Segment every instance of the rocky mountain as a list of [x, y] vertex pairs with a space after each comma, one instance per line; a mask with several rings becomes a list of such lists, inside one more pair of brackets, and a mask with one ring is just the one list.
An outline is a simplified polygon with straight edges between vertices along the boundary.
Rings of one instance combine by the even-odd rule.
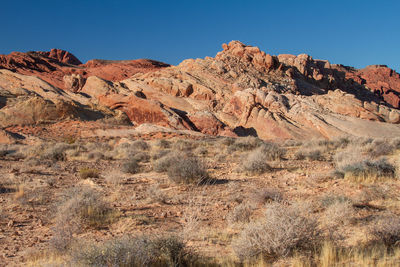
[[400, 135], [400, 75], [386, 66], [370, 66], [361, 70], [314, 59], [308, 55], [270, 55], [253, 46], [247, 46], [238, 41], [223, 44], [223, 50], [213, 58], [197, 59], [188, 59], [176, 66], [150, 60], [111, 61], [93, 60], [83, 64], [73, 55], [65, 51], [54, 49], [49, 52], [12, 53], [8, 55], [0, 55], [0, 127], [10, 132], [15, 126], [50, 124], [62, 121], [78, 121], [83, 122], [111, 118], [121, 122], [129, 121], [133, 127], [153, 125], [154, 131], [183, 131], [200, 132], [204, 134], [233, 136], [254, 135], [264, 139], [296, 139], [320, 137], [330, 138], [349, 134], [358, 136], [391, 137]]

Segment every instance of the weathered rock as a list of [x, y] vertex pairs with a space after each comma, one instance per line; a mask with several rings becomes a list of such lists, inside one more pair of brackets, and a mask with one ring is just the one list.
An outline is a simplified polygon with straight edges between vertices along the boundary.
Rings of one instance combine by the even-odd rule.
[[83, 87], [86, 81], [86, 79], [81, 76], [83, 75], [77, 74], [73, 74], [69, 75], [65, 75], [63, 78], [64, 82], [64, 88], [73, 92], [77, 92], [81, 90]]

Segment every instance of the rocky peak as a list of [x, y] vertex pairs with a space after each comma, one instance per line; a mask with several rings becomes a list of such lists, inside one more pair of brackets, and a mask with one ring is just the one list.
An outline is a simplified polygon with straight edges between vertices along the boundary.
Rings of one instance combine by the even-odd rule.
[[258, 70], [263, 71], [269, 71], [278, 67], [278, 62], [277, 58], [266, 53], [262, 51], [257, 47], [251, 46], [247, 46], [239, 41], [232, 41], [228, 44], [222, 44], [223, 51], [217, 54], [216, 59], [224, 58], [227, 55], [233, 55], [240, 58], [245, 62], [253, 64]]
[[56, 60], [63, 63], [73, 65], [79, 65], [83, 63], [76, 57], [71, 53], [67, 51], [59, 49], [51, 49], [51, 51], [43, 52], [36, 52], [38, 53], [45, 56]]

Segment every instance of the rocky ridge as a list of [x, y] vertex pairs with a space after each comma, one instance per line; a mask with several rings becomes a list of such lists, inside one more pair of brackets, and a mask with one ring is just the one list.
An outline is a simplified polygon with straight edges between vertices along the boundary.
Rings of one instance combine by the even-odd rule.
[[314, 59], [308, 55], [270, 55], [253, 46], [246, 46], [237, 40], [223, 45], [223, 50], [213, 58], [189, 59], [174, 67], [160, 62], [148, 60], [116, 61], [92, 60], [84, 64], [68, 52], [57, 50], [45, 52], [14, 53], [0, 58], [0, 91], [0, 126], [4, 128], [19, 125], [47, 123], [63, 120], [96, 120], [104, 118], [117, 118], [121, 121], [129, 120], [135, 127], [147, 123], [176, 130], [191, 130], [206, 134], [235, 136], [254, 135], [264, 139], [275, 139], [324, 137], [329, 138], [349, 134], [361, 136], [382, 137], [397, 136], [400, 132], [400, 114], [399, 110], [400, 78], [399, 74], [385, 66], [370, 66], [361, 70]]

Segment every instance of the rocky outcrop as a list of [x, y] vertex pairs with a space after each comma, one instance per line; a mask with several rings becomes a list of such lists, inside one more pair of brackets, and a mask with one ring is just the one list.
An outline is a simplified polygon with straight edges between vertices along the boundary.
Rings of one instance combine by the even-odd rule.
[[66, 51], [58, 49], [53, 49], [47, 52], [33, 51], [25, 53], [15, 52], [8, 55], [0, 55], [0, 69], [7, 69], [20, 74], [31, 75], [38, 77], [58, 88], [75, 92], [79, 91], [83, 86], [86, 78], [92, 76], [96, 76], [103, 79], [111, 81], [119, 81], [128, 78], [137, 73], [145, 73], [169, 66], [169, 65], [161, 62], [150, 60], [141, 59], [137, 60], [115, 61], [99, 60], [92, 60], [83, 65], [73, 54]]
[[0, 67], [9, 70], [0, 70], [0, 127], [31, 124], [50, 123], [62, 120], [95, 120], [107, 117], [128, 119], [134, 128], [143, 125], [156, 129], [190, 130], [204, 134], [233, 136], [254, 135], [266, 139], [308, 138], [321, 137], [329, 138], [349, 134], [374, 137], [387, 137], [400, 135], [400, 118], [399, 105], [400, 75], [384, 66], [374, 66], [361, 70], [314, 59], [308, 55], [270, 55], [253, 46], [248, 46], [236, 40], [223, 45], [223, 50], [213, 58], [188, 59], [173, 67], [156, 61], [146, 60], [117, 61], [93, 60], [81, 65], [68, 52], [57, 50], [46, 52], [14, 53], [7, 56], [0, 56]]
[[352, 72], [346, 73], [347, 77], [355, 80], [378, 95], [382, 97], [385, 101], [391, 105], [396, 108], [400, 108], [400, 74], [391, 69], [384, 65], [372, 65], [363, 69]]

